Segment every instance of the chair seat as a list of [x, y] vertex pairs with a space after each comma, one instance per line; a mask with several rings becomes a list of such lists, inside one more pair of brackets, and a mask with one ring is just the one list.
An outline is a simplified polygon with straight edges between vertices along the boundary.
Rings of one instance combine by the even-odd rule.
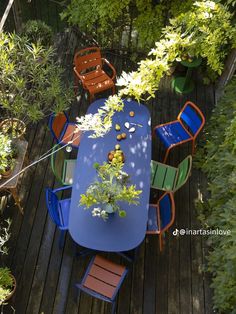
[[61, 137], [59, 141], [63, 143], [64, 144], [68, 143], [68, 142], [73, 140], [73, 138], [76, 138], [71, 145], [76, 147], [79, 146], [81, 138], [82, 132], [77, 130], [77, 125], [74, 123], [68, 123], [65, 128], [65, 131], [63, 132]]
[[180, 142], [188, 140], [191, 140], [192, 138], [186, 131], [183, 127], [181, 123], [177, 121], [175, 121], [170, 123], [169, 123], [159, 127], [155, 128], [155, 132], [157, 136], [159, 136], [161, 140], [167, 148]]
[[147, 232], [152, 233], [158, 233], [159, 229], [158, 227], [157, 216], [157, 207], [149, 205], [151, 206], [149, 206], [148, 217], [147, 228]]
[[83, 75], [83, 82], [84, 86], [88, 89], [90, 93], [94, 94], [108, 89], [113, 87], [114, 86], [114, 82], [113, 81], [103, 70], [99, 69], [94, 71], [93, 71]]
[[85, 277], [83, 281], [82, 286], [94, 292], [107, 298], [112, 300], [116, 295], [120, 286], [124, 279], [124, 277], [127, 272], [125, 266], [119, 265], [112, 262], [98, 255], [97, 254], [93, 261], [89, 266], [89, 270]]
[[71, 185], [73, 184], [73, 180], [74, 172], [76, 164], [76, 159], [69, 159], [64, 161], [64, 176], [63, 180], [65, 185]]
[[61, 225], [60, 229], [64, 229], [64, 230], [68, 229], [69, 216], [70, 208], [71, 199], [63, 199], [58, 202], [59, 210], [58, 209], [60, 221], [62, 226]]

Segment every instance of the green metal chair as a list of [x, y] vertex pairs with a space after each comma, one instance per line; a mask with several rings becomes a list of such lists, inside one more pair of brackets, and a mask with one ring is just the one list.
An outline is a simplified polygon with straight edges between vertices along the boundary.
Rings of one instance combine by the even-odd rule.
[[165, 191], [174, 192], [176, 191], [186, 183], [190, 174], [192, 165], [192, 157], [193, 156], [189, 155], [181, 162], [180, 163], [177, 168], [158, 162], [152, 160], [151, 163], [151, 188], [157, 189]]
[[57, 143], [53, 148], [51, 158], [51, 167], [54, 174], [58, 181], [63, 185], [72, 185], [73, 183], [73, 176], [76, 163], [76, 159], [67, 159], [66, 153], [65, 153], [63, 149], [58, 150], [60, 151], [55, 151], [60, 147]]

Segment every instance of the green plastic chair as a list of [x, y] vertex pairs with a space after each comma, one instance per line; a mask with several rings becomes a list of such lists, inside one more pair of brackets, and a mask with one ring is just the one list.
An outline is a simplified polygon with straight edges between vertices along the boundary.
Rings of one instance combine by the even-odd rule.
[[157, 189], [165, 191], [174, 192], [176, 191], [186, 183], [190, 174], [192, 165], [192, 157], [193, 156], [189, 155], [181, 162], [180, 163], [177, 168], [158, 162], [152, 160], [151, 163], [151, 188]]
[[51, 158], [51, 167], [54, 174], [57, 180], [63, 185], [72, 185], [73, 183], [73, 176], [76, 163], [76, 159], [67, 159], [64, 150], [62, 149], [56, 152], [56, 150], [60, 147], [57, 143], [53, 148]]

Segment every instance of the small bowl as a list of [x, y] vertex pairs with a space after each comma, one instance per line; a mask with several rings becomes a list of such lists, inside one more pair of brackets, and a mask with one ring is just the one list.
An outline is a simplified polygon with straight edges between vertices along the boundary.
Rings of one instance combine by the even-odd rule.
[[[110, 162], [111, 163], [114, 157], [114, 154], [117, 152], [114, 150], [112, 151], [110, 151], [107, 156], [108, 162]], [[123, 152], [121, 154], [123, 164], [125, 161], [125, 157]], [[111, 160], [111, 155], [113, 155], [113, 157]]]

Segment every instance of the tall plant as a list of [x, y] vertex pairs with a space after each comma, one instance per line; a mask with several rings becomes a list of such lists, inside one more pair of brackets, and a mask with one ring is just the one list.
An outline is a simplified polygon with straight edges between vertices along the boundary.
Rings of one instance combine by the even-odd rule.
[[198, 205], [200, 212], [199, 216], [205, 228], [230, 230], [231, 234], [227, 236], [210, 236], [208, 241], [211, 245], [211, 249], [208, 257], [208, 269], [212, 274], [212, 287], [214, 290], [214, 306], [222, 313], [235, 313], [236, 295], [236, 215], [235, 207], [236, 201], [236, 76], [225, 89], [225, 93], [215, 108], [209, 123], [205, 129], [205, 134], [207, 142], [203, 149], [198, 156], [201, 169], [206, 173], [208, 180], [208, 188], [210, 196], [204, 194], [203, 200]]
[[156, 41], [160, 38], [162, 29], [165, 25], [171, 11], [171, 15], [186, 11], [191, 5], [193, 0], [184, 1], [178, 0], [164, 0], [160, 1], [142, 0], [127, 0], [123, 1], [115, 0], [112, 1], [108, 0], [101, 1], [97, 0], [72, 0], [60, 17], [67, 20], [70, 24], [79, 26], [81, 30], [91, 35], [96, 39], [100, 46], [119, 48], [121, 46], [138, 48], [145, 50], [153, 46]]
[[8, 116], [20, 119], [26, 123], [32, 122], [36, 122], [52, 112], [60, 112], [68, 107], [69, 94], [66, 88], [62, 82], [63, 69], [54, 61], [54, 52], [52, 47], [44, 47], [38, 43], [32, 44], [25, 38], [15, 34], [1, 33], [0, 36], [0, 104], [5, 110]]

